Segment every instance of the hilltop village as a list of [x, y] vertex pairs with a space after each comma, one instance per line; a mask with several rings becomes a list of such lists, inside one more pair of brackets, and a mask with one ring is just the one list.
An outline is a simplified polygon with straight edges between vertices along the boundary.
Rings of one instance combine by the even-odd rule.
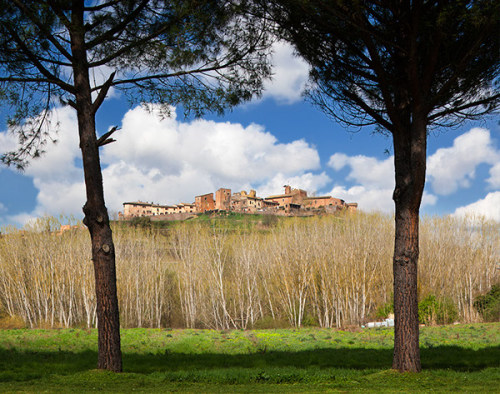
[[340, 211], [347, 211], [351, 212], [357, 210], [357, 203], [347, 203], [343, 200], [329, 196], [308, 196], [306, 191], [301, 189], [295, 189], [288, 185], [284, 185], [284, 194], [270, 196], [265, 198], [257, 197], [255, 190], [237, 192], [232, 194], [231, 189], [221, 188], [215, 192], [215, 199], [213, 193], [196, 196], [194, 203], [182, 203], [175, 205], [162, 205], [138, 201], [123, 203], [124, 211], [119, 213], [119, 218], [125, 220], [143, 216], [151, 217], [156, 220], [173, 220], [182, 219], [196, 214], [216, 212], [232, 212], [258, 214], [268, 214], [286, 216], [309, 216], [324, 213], [336, 213]]

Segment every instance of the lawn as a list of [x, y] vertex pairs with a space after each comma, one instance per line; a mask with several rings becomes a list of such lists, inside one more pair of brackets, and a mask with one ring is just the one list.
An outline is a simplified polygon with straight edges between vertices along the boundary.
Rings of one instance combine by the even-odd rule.
[[92, 391], [147, 392], [340, 392], [358, 391], [399, 392], [498, 392], [500, 388], [500, 323], [426, 327], [421, 328], [422, 363], [424, 370], [421, 374], [401, 374], [391, 370], [393, 331], [388, 328], [365, 329], [352, 332], [328, 329], [238, 330], [231, 331], [148, 329], [126, 329], [122, 331], [122, 344], [124, 373], [116, 374], [95, 370], [97, 334], [95, 330], [73, 329], [47, 330], [32, 330], [24, 329], [0, 331], [0, 392], [88, 392]]

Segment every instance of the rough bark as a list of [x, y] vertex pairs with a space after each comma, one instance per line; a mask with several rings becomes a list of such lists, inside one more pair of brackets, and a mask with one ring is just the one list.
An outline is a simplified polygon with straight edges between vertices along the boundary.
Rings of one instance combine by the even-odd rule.
[[419, 249], [419, 209], [424, 187], [426, 166], [426, 126], [424, 121], [414, 121], [409, 126], [410, 132], [394, 132], [394, 142], [396, 185], [393, 198], [395, 202], [395, 239], [393, 263], [394, 291], [395, 332], [393, 368], [403, 372], [419, 372], [421, 368], [419, 345], [419, 333], [417, 280]]
[[122, 360], [121, 356], [119, 314], [116, 284], [115, 253], [107, 210], [105, 204], [101, 169], [95, 127], [95, 116], [92, 106], [92, 102], [89, 73], [84, 38], [83, 15], [83, 1], [75, 1], [72, 16], [71, 43], [73, 59], [73, 69], [76, 92], [75, 99], [86, 189], [87, 201], [83, 208], [85, 216], [84, 223], [88, 228], [91, 236], [92, 248], [92, 258], [94, 266], [98, 325], [98, 368], [118, 372], [122, 372]]

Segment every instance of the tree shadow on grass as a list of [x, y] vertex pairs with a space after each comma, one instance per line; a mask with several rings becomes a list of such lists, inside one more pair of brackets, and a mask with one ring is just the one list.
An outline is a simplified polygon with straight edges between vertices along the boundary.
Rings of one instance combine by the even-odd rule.
[[[353, 369], [357, 370], [368, 369], [391, 369], [392, 363], [393, 349], [338, 348], [334, 349], [322, 349], [292, 352], [274, 351], [241, 355], [229, 355], [217, 353], [196, 354], [170, 353], [163, 355], [148, 355], [124, 354], [124, 364], [130, 372], [151, 372], [164, 369], [179, 370], [193, 368], [202, 369], [235, 367], [246, 368], [284, 367], [308, 368], [310, 367], [323, 368]], [[500, 366], [500, 346], [485, 348], [477, 351], [454, 346], [440, 346], [436, 347], [420, 349], [423, 369], [447, 369], [459, 371], [477, 371], [486, 368]]]
[[[392, 364], [392, 349], [343, 348], [321, 348], [319, 349], [293, 352], [273, 351], [245, 354], [233, 354], [211, 353], [195, 354], [177, 353], [166, 351], [162, 354], [153, 354], [123, 353], [124, 372], [143, 374], [157, 372], [224, 369], [231, 368], [256, 368], [260, 369], [293, 367], [298, 369], [317, 368], [321, 369], [384, 370], [390, 369]], [[20, 381], [37, 379], [50, 374], [58, 374], [65, 375], [85, 371], [96, 368], [97, 355], [95, 351], [74, 352], [62, 351], [50, 351], [30, 352], [0, 348], [0, 381]], [[500, 366], [500, 345], [477, 350], [467, 349], [456, 346], [439, 346], [431, 348], [421, 348], [422, 367], [427, 370], [438, 369], [447, 369], [457, 371], [477, 371], [487, 368]]]

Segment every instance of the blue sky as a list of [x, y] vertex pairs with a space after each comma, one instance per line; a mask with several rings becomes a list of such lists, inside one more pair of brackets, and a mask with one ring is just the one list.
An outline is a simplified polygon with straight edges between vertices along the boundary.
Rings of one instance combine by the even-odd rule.
[[[300, 59], [294, 58], [289, 47], [278, 43], [275, 58], [274, 80], [267, 84], [263, 97], [238, 107], [223, 116], [209, 115], [197, 120], [182, 118], [182, 111], [172, 110], [172, 118], [162, 120], [154, 113], [149, 113], [140, 107], [129, 107], [117, 91], [112, 93], [97, 115], [98, 132], [102, 134], [115, 124], [122, 128], [116, 134], [117, 141], [101, 149], [106, 201], [109, 210], [114, 214], [120, 210], [124, 201], [142, 200], [165, 204], [194, 201], [195, 195], [213, 192], [220, 187], [228, 187], [235, 191], [256, 189], [259, 196], [280, 193], [285, 183], [319, 195], [329, 195], [358, 203], [361, 210], [393, 213], [392, 191], [394, 183], [392, 141], [368, 128], [355, 132], [338, 125], [302, 99], [301, 92], [307, 79], [307, 67]], [[431, 215], [454, 215], [479, 214], [500, 222], [500, 129], [498, 116], [479, 122], [470, 122], [456, 129], [435, 130], [428, 138], [428, 167], [427, 182], [421, 213]], [[42, 158], [33, 161], [23, 174], [5, 167], [0, 168], [2, 191], [0, 198], [0, 226], [11, 225], [22, 226], [32, 218], [43, 215], [72, 215], [80, 219], [85, 197], [75, 115], [71, 108], [57, 108], [53, 115], [59, 122], [58, 144], [50, 145]], [[4, 125], [0, 130], [0, 151], [15, 148], [15, 141]]]

